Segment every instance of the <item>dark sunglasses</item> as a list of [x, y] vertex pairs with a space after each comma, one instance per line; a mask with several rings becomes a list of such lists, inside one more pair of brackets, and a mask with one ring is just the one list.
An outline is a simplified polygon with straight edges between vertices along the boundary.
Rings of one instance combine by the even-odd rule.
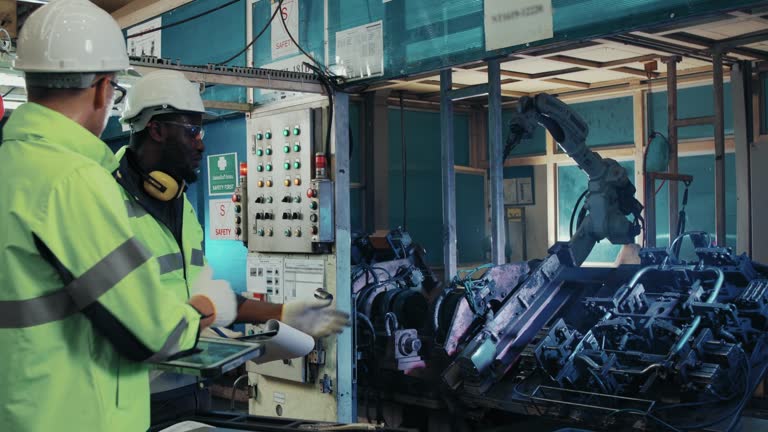
[[178, 126], [183, 128], [188, 135], [190, 137], [194, 139], [204, 139], [205, 131], [202, 126], [172, 121], [157, 121], [157, 123], [162, 123], [174, 125]]

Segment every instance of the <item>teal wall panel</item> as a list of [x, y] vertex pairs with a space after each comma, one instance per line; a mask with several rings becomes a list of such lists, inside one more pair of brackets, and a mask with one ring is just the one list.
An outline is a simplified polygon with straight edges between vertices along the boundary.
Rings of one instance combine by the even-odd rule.
[[[415, 240], [423, 245], [428, 251], [427, 260], [430, 264], [438, 265], [442, 264], [442, 210], [440, 132], [440, 113], [406, 110], [404, 114], [407, 151], [407, 220], [406, 227], [412, 234]], [[402, 164], [401, 151], [401, 126], [399, 109], [388, 109], [389, 135], [389, 219], [391, 228], [403, 225]], [[468, 151], [468, 126], [464, 127], [460, 123], [469, 123], [468, 115], [457, 114], [454, 119], [457, 160], [461, 149]], [[461, 220], [470, 213], [478, 210], [470, 205], [457, 205], [457, 219]], [[471, 203], [476, 197], [461, 197], [457, 195], [457, 203], [466, 198]], [[482, 193], [474, 194], [481, 197]]]
[[484, 209], [485, 195], [484, 183], [485, 177], [481, 175], [464, 173], [456, 173], [457, 220], [457, 259], [459, 263], [479, 263], [485, 261], [485, 248], [488, 243], [485, 231], [485, 213]]
[[629, 96], [611, 99], [569, 104], [586, 122], [589, 127], [589, 133], [586, 144], [590, 147], [596, 147], [629, 144], [634, 143], [633, 99]]
[[[678, 90], [678, 115], [679, 119], [714, 115], [714, 98], [712, 85], [697, 86]], [[650, 130], [661, 132], [664, 136], [668, 136], [667, 91], [650, 93], [648, 97], [649, 125]], [[692, 139], [713, 137], [713, 126], [705, 125], [687, 127], [679, 129], [679, 139]], [[724, 123], [726, 136], [733, 134], [733, 124], [731, 88], [730, 83], [724, 83]]]
[[[199, 180], [191, 186], [187, 193], [190, 198], [196, 197], [194, 205], [199, 216], [203, 215], [205, 236], [205, 254], [211, 266], [214, 270], [214, 276], [218, 279], [227, 279], [237, 293], [246, 290], [246, 259], [247, 249], [241, 242], [230, 240], [211, 240], [210, 233], [209, 203], [209, 199], [226, 199], [228, 196], [208, 196], [208, 179], [207, 163], [203, 163]], [[246, 134], [246, 127], [244, 115], [234, 118], [226, 119], [206, 124], [205, 151], [204, 156], [226, 153], [237, 152], [238, 164], [247, 160], [245, 140]]]
[[127, 144], [129, 139], [129, 131], [122, 131], [122, 126], [119, 122], [117, 116], [111, 116], [109, 119], [104, 131], [101, 135], [101, 139], [114, 151]]
[[[162, 31], [162, 54], [164, 58], [179, 60], [184, 64], [198, 65], [220, 62], [244, 48], [247, 42], [246, 35], [245, 2], [240, 2], [216, 11], [195, 20]], [[164, 25], [178, 21], [214, 8], [229, 0], [205, 0], [192, 2], [162, 15], [162, 21]], [[209, 86], [203, 95], [204, 99], [239, 102], [247, 102], [246, 89], [227, 86]], [[245, 53], [228, 64], [245, 66]]]
[[[679, 157], [679, 172], [683, 174], [694, 175], [694, 180], [689, 189], [689, 200], [687, 208], [686, 231], [696, 230], [710, 232], [714, 237], [715, 229], [714, 188], [714, 155], [709, 155]], [[725, 166], [726, 192], [725, 196], [726, 214], [726, 238], [727, 246], [735, 247], [737, 226], [736, 211], [736, 186], [735, 153], [726, 153], [725, 158]], [[665, 246], [669, 244], [669, 191], [666, 183], [661, 187], [661, 182], [657, 182], [656, 187], [661, 188], [656, 196], [657, 240], [657, 246]], [[685, 187], [681, 185], [679, 189], [679, 203], [681, 203]], [[685, 256], [688, 251], [685, 246], [680, 255]]]
[[[546, 153], [546, 131], [542, 128], [537, 128], [532, 139], [523, 140], [514, 148], [510, 154], [510, 157], [518, 156], [537, 155], [542, 155]], [[509, 123], [514, 110], [502, 110], [502, 143], [505, 145], [509, 135]]]
[[[335, 62], [335, 32], [383, 19], [384, 29], [384, 50], [385, 78], [436, 70], [446, 66], [469, 62], [519, 50], [524, 46], [515, 46], [492, 52], [485, 51], [483, 24], [483, 0], [434, 0], [381, 2], [376, 0], [329, 0], [329, 36], [330, 64]], [[726, 2], [718, 0], [552, 0], [554, 39], [534, 42], [525, 47], [566, 40], [583, 40], [612, 33], [623, 32], [653, 23], [663, 24], [676, 22], [689, 16], [710, 13], [725, 8], [734, 9], [759, 4], [758, 0], [737, 0]]]
[[[558, 166], [558, 191], [557, 195], [558, 199], [558, 241], [566, 241], [570, 238], [569, 229], [570, 217], [579, 196], [587, 187], [588, 180], [586, 174], [574, 165]], [[613, 245], [607, 240], [602, 240], [593, 249], [591, 253], [587, 258], [586, 262], [613, 262], [616, 258], [621, 247], [620, 245]], [[620, 161], [620, 165], [626, 169], [632, 181], [634, 178], [633, 174], [634, 166], [634, 161]]]

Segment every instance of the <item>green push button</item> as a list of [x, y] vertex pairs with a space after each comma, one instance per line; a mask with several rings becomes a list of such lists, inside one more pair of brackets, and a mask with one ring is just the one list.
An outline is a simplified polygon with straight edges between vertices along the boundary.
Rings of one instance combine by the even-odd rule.
[[263, 156], [264, 151], [262, 151], [264, 150], [260, 148], [256, 150], [256, 155], [260, 157]]
[[266, 155], [272, 155], [272, 151], [271, 147], [267, 147], [269, 148], [266, 148]]
[[299, 161], [295, 161], [293, 165], [295, 169], [299, 169], [301, 165]]
[[296, 125], [293, 129], [293, 134], [295, 135], [299, 135], [300, 133], [300, 128], [297, 126]]
[[267, 139], [271, 139], [272, 137], [272, 133], [269, 131], [268, 130], [265, 134], [265, 138]]
[[267, 164], [266, 166], [266, 170], [268, 171], [272, 171], [272, 166], [271, 164]]
[[283, 168], [287, 170], [290, 169], [290, 163], [286, 162], [285, 162], [283, 166], [285, 167]]
[[293, 150], [295, 152], [299, 152], [301, 150], [301, 146], [297, 143], [295, 145], [294, 143]]
[[290, 132], [288, 128], [287, 127], [283, 129], [283, 136], [287, 136], [286, 137], [290, 135]]
[[263, 134], [260, 132], [259, 131], [256, 135], [256, 139], [258, 140], [262, 140], [263, 138]]
[[289, 153], [290, 151], [290, 147], [289, 145], [285, 145], [283, 148], [284, 153]]
[[262, 165], [257, 165], [257, 170], [258, 172], [262, 172], [264, 168], [263, 167]]
[[313, 210], [317, 209], [317, 203], [313, 201], [309, 203], [309, 207], [312, 211]]

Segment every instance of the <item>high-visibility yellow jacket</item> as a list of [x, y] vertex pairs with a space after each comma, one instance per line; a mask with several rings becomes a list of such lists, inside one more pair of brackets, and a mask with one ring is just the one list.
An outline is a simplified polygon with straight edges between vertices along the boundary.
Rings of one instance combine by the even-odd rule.
[[149, 425], [149, 393], [146, 363], [195, 347], [199, 330], [199, 313], [161, 285], [160, 264], [135, 237], [121, 192], [112, 174], [119, 164], [109, 148], [93, 134], [61, 114], [34, 103], [26, 103], [14, 111], [3, 130], [4, 138], [0, 151], [0, 259], [0, 431], [144, 431]]
[[165, 288], [169, 290], [182, 301], [187, 301], [190, 296], [189, 288], [206, 262], [202, 249], [203, 231], [192, 206], [185, 194], [176, 200], [164, 203], [152, 198], [143, 191], [143, 180], [129, 160], [128, 147], [123, 147], [115, 154], [120, 164], [116, 175], [130, 220], [131, 226], [136, 236], [158, 260], [160, 264], [160, 276]]
[[[116, 178], [119, 184], [128, 213], [131, 226], [137, 238], [157, 259], [160, 265], [160, 277], [163, 282], [163, 288], [168, 290], [181, 301], [187, 301], [190, 296], [190, 286], [206, 263], [202, 248], [203, 231], [195, 212], [185, 193], [179, 198], [164, 203], [148, 195], [143, 188], [144, 179], [134, 153], [126, 145], [115, 153], [120, 165], [116, 173]], [[159, 393], [196, 383], [195, 377], [166, 372], [159, 376], [156, 372], [152, 374], [151, 387], [152, 393]]]

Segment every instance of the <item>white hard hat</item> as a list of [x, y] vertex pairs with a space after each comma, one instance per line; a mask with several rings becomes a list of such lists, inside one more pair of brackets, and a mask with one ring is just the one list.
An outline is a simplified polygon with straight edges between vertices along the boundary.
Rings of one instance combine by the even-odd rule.
[[38, 8], [25, 22], [18, 37], [17, 56], [14, 62], [14, 68], [29, 73], [90, 73], [123, 71], [129, 68], [129, 61], [122, 31], [116, 21], [105, 11], [87, 0], [57, 0]]
[[199, 85], [187, 80], [183, 73], [172, 70], [159, 70], [147, 74], [137, 81], [128, 92], [123, 113], [120, 121], [125, 124], [130, 124], [132, 130], [136, 132], [144, 129], [152, 116], [165, 113], [182, 112], [200, 113], [207, 117], [211, 116], [205, 111]]

